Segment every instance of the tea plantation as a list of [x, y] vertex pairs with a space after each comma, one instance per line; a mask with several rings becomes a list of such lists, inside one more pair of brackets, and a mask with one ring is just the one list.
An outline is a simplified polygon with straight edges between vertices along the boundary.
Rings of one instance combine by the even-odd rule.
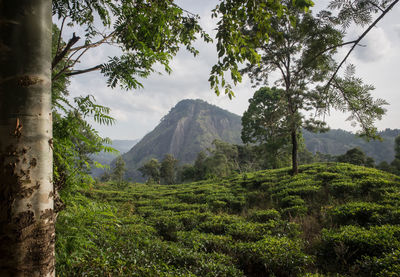
[[255, 172], [224, 179], [169, 186], [137, 184], [128, 184], [122, 188], [112, 184], [101, 184], [89, 189], [76, 192], [65, 210], [59, 215], [57, 225], [57, 276], [280, 276], [400, 276], [400, 177], [373, 169], [346, 164], [330, 163], [301, 166], [298, 176], [291, 176], [288, 168]]

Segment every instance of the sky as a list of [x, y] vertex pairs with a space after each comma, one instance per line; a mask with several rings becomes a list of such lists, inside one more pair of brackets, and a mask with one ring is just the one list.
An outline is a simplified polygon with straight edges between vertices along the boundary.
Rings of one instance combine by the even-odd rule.
[[[248, 106], [248, 102], [257, 88], [253, 88], [248, 78], [244, 78], [242, 83], [234, 88], [235, 96], [231, 101], [226, 95], [217, 96], [210, 88], [208, 80], [211, 68], [217, 61], [216, 48], [214, 44], [209, 44], [199, 41], [194, 44], [201, 53], [195, 57], [183, 48], [171, 62], [172, 73], [154, 74], [147, 79], [141, 80], [144, 88], [136, 90], [126, 91], [118, 88], [112, 89], [107, 87], [106, 80], [99, 72], [93, 72], [72, 77], [69, 89], [71, 97], [90, 94], [96, 98], [97, 103], [111, 108], [111, 115], [117, 120], [113, 126], [104, 126], [93, 124], [102, 136], [114, 139], [139, 139], [156, 127], [160, 121], [181, 99], [201, 99], [241, 116]], [[380, 131], [386, 128], [400, 128], [400, 93], [399, 89], [400, 75], [400, 12], [400, 3], [381, 20], [381, 21], [361, 42], [362, 46], [355, 49], [347, 62], [356, 65], [356, 75], [362, 78], [365, 83], [372, 84], [375, 88], [372, 94], [375, 98], [382, 98], [388, 102], [387, 112], [383, 119], [375, 124]], [[211, 19], [211, 11], [219, 1], [213, 0], [179, 0], [178, 5], [187, 10], [200, 15], [200, 24], [207, 33], [214, 37], [216, 20]], [[87, 68], [98, 64], [117, 53], [116, 49], [105, 47], [99, 47], [87, 52], [78, 67]], [[331, 128], [336, 129], [340, 128], [351, 131], [357, 131], [346, 120], [347, 116], [339, 112], [333, 112], [326, 120]], [[364, 29], [358, 26], [352, 26], [347, 33], [346, 41], [358, 37]], [[313, 9], [317, 10], [323, 8], [328, 1], [320, 0]], [[336, 57], [338, 61], [346, 53], [349, 48], [342, 48]], [[64, 40], [68, 41], [72, 34], [72, 30], [64, 32]], [[79, 30], [74, 30], [79, 36]]]

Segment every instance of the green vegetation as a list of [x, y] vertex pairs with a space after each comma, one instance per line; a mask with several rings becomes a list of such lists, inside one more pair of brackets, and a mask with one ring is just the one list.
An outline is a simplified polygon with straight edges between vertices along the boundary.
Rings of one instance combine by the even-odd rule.
[[290, 145], [290, 130], [286, 113], [287, 108], [286, 103], [283, 99], [284, 90], [275, 88], [269, 88], [265, 87], [256, 91], [251, 99], [249, 99], [249, 104], [248, 108], [244, 113], [242, 119], [242, 129], [241, 138], [244, 143], [257, 143], [262, 144], [267, 153], [268, 158], [272, 159], [273, 168], [278, 168], [281, 164], [282, 156], [288, 156], [288, 145]]
[[389, 164], [386, 162], [385, 161], [380, 163], [378, 166], [378, 168], [380, 168], [382, 170], [393, 173], [393, 174], [400, 175], [400, 135], [395, 138], [395, 143], [394, 147], [395, 155], [394, 160]]
[[59, 276], [284, 276], [397, 276], [400, 272], [400, 177], [374, 169], [339, 163], [322, 163], [300, 166], [298, 175], [290, 176], [290, 168], [245, 173], [226, 178], [203, 181], [179, 185], [129, 184], [122, 189], [112, 183], [98, 185], [92, 188], [75, 192], [66, 209], [59, 216], [57, 224], [57, 272]]

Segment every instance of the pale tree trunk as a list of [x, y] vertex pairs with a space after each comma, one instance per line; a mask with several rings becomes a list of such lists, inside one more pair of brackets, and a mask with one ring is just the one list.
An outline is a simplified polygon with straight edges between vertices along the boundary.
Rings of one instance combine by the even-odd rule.
[[54, 276], [54, 244], [55, 236], [53, 202], [54, 195], [52, 181], [52, 134], [51, 101], [51, 0], [0, 0], [0, 127], [0, 276]]

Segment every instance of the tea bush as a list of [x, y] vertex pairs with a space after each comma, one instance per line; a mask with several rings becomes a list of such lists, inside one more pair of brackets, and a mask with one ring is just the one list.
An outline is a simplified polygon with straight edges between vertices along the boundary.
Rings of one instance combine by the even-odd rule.
[[400, 276], [399, 260], [400, 246], [400, 178], [375, 169], [339, 163], [321, 163], [299, 166], [299, 175], [291, 176], [289, 168], [261, 171], [232, 176], [225, 179], [216, 179], [170, 186], [138, 184], [128, 184], [122, 189], [112, 183], [102, 184], [76, 192], [67, 199], [67, 208], [59, 215], [57, 223], [57, 258], [56, 271], [58, 276], [245, 276], [253, 277], [264, 276]]

